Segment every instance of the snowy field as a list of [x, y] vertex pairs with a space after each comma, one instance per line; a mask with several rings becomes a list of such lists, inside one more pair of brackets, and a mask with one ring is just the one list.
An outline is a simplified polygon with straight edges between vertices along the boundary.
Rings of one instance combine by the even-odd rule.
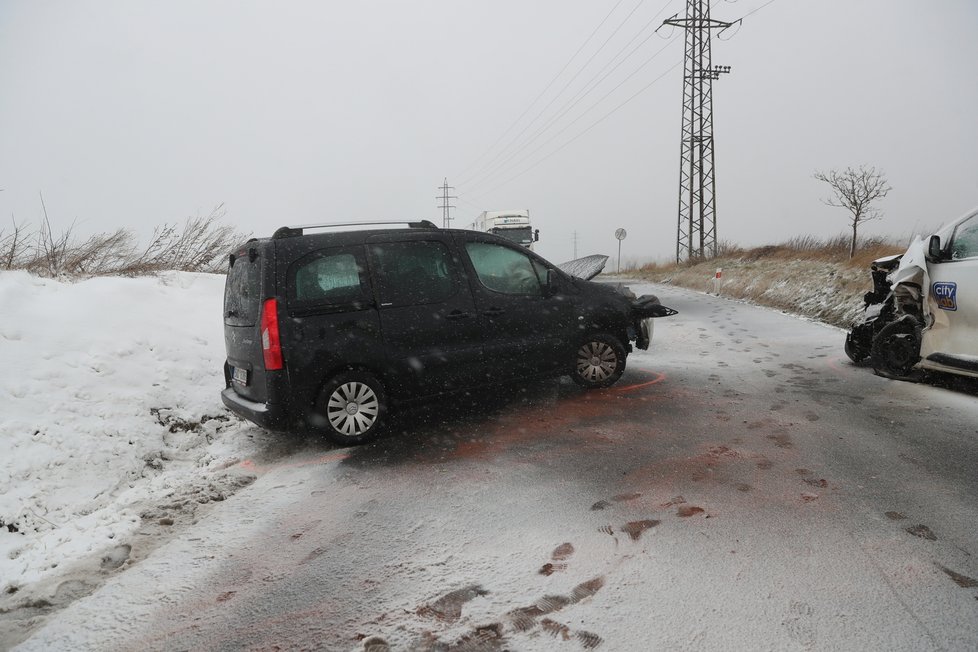
[[246, 427], [223, 408], [218, 395], [223, 386], [224, 345], [221, 312], [224, 276], [172, 272], [155, 278], [98, 278], [77, 282], [63, 282], [35, 277], [23, 272], [0, 272], [0, 361], [0, 545], [0, 599], [13, 600], [21, 589], [70, 570], [73, 563], [94, 557], [104, 570], [127, 564], [132, 538], [149, 524], [164, 530], [176, 520], [191, 520], [199, 506], [224, 498], [253, 479], [235, 466], [260, 443], [261, 430]]

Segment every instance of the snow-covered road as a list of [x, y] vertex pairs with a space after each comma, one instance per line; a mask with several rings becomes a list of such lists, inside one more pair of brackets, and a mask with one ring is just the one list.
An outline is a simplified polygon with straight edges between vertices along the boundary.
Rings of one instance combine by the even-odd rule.
[[567, 382], [543, 381], [484, 398], [440, 402], [396, 416], [392, 435], [366, 447], [342, 449], [284, 438], [276, 449], [260, 431], [241, 426], [251, 456], [227, 470], [258, 478], [96, 590], [55, 614], [20, 647], [25, 650], [232, 649], [422, 650], [729, 649], [975, 649], [978, 643], [978, 474], [978, 398], [972, 384], [952, 390], [882, 379], [844, 359], [841, 331], [764, 309], [674, 288], [632, 286], [639, 293], [653, 291], [681, 314], [657, 322], [652, 350], [632, 354], [625, 377], [612, 389], [588, 393]]

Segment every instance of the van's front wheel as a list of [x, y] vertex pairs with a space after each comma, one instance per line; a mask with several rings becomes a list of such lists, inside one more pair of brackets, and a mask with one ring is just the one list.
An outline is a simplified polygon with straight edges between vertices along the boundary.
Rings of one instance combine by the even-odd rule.
[[316, 404], [315, 415], [316, 427], [330, 440], [343, 446], [362, 444], [376, 437], [380, 432], [387, 409], [387, 400], [383, 387], [377, 379], [368, 373], [351, 371], [339, 374], [326, 383], [320, 393]]
[[622, 344], [613, 336], [602, 334], [596, 334], [589, 337], [580, 345], [575, 354], [571, 374], [572, 379], [578, 384], [586, 388], [600, 388], [607, 387], [615, 383], [621, 376], [625, 368], [626, 352]]

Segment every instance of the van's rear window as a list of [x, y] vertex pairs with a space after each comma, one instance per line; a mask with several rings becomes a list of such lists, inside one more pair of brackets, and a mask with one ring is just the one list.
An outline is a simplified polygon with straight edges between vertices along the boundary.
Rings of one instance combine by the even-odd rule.
[[260, 309], [260, 264], [261, 258], [255, 258], [253, 262], [246, 256], [239, 256], [229, 269], [225, 289], [224, 310], [225, 324], [233, 326], [252, 326], [257, 322]]

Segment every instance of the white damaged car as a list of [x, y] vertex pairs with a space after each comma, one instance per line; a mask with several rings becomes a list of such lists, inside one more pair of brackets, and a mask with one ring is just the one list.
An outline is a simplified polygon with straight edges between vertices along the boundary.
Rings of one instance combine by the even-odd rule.
[[879, 259], [871, 265], [875, 289], [865, 295], [865, 311], [846, 338], [846, 352], [855, 363], [871, 360], [875, 370], [882, 375], [899, 378], [915, 377], [921, 369], [978, 377], [978, 208], [940, 229], [927, 239], [916, 239], [903, 255]]

